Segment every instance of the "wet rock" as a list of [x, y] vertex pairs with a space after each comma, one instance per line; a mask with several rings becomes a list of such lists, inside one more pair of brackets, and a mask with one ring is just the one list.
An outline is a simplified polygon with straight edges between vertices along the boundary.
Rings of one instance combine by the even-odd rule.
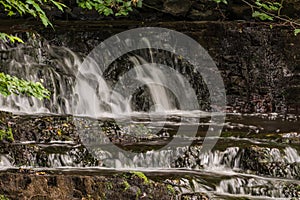
[[284, 183], [280, 181], [274, 181], [261, 180], [253, 178], [234, 178], [230, 179], [222, 180], [219, 187], [217, 188], [218, 192], [223, 193], [228, 193], [236, 195], [242, 194], [243, 195], [249, 195], [258, 197], [267, 196], [272, 198], [273, 199], [279, 199], [283, 198], [294, 199], [298, 199], [300, 194], [300, 191], [298, 187], [297, 183], [287, 182]]
[[192, 4], [193, 3], [189, 0], [182, 1], [180, 0], [165, 0], [164, 3], [164, 10], [169, 13], [173, 15], [185, 15], [189, 10]]
[[69, 146], [66, 144], [57, 144], [51, 143], [53, 144], [2, 144], [0, 147], [1, 160], [6, 158], [6, 168], [9, 164], [10, 166], [39, 167], [57, 167], [70, 166], [77, 167], [98, 166], [100, 163], [93, 157], [92, 157], [84, 146]]
[[56, 117], [54, 116], [23, 116], [13, 115], [8, 121], [13, 131], [14, 139], [17, 141], [32, 141], [39, 142], [62, 141], [73, 141], [77, 144], [79, 141], [79, 137], [75, 131], [75, 127], [71, 117], [63, 116]]
[[285, 143], [291, 144], [289, 143], [296, 144], [300, 144], [300, 133], [295, 132], [291, 132], [289, 133], [285, 133], [281, 134], [282, 138], [278, 141], [280, 142]]
[[107, 176], [97, 175], [93, 176], [79, 175], [54, 175], [45, 173], [37, 174], [6, 173], [5, 173], [0, 173], [0, 194], [5, 194], [10, 199], [54, 199], [61, 200], [76, 199], [80, 200], [87, 199], [131, 199], [158, 199], [167, 200], [172, 199], [176, 196], [170, 194], [165, 184], [161, 182], [157, 182], [150, 180], [149, 184], [145, 184], [142, 179], [136, 176], [124, 174]]
[[[122, 31], [143, 26], [154, 26], [167, 28], [179, 31], [190, 36], [205, 48], [215, 61], [224, 81], [227, 97], [228, 105], [232, 106], [232, 112], [258, 112], [262, 113], [275, 112], [292, 112], [296, 114], [299, 110], [299, 90], [298, 86], [299, 80], [299, 71], [297, 67], [299, 64], [298, 53], [296, 50], [300, 48], [299, 40], [295, 37], [290, 29], [286, 27], [275, 27], [272, 29], [260, 23], [236, 22], [212, 22], [202, 21], [193, 22], [189, 21], [181, 22], [136, 22], [123, 20], [122, 23], [113, 21], [109, 23], [102, 21], [95, 23], [88, 23], [80, 21], [73, 23], [71, 27], [64, 23], [57, 21], [56, 33], [48, 30], [40, 30], [41, 36], [49, 40], [50, 45], [55, 45], [67, 47], [84, 57], [86, 55], [102, 41], [109, 37]], [[153, 50], [154, 59], [158, 63], [162, 63], [171, 66], [184, 75], [191, 83], [196, 92], [199, 102], [200, 107], [207, 111], [210, 108], [208, 91], [201, 79], [201, 75], [194, 73], [193, 66], [189, 65], [185, 59], [180, 59], [174, 55], [170, 55]], [[115, 76], [124, 74], [125, 70], [131, 69], [130, 62], [123, 62], [119, 61], [112, 64], [111, 69], [105, 72], [106, 79], [113, 84], [119, 79]], [[152, 102], [142, 103], [143, 100], [147, 100], [147, 92], [140, 92], [140, 98], [134, 97], [135, 102], [133, 106], [138, 107], [140, 111], [150, 107]], [[4, 51], [3, 55], [10, 51], [10, 57], [0, 61], [0, 65], [9, 66], [8, 60], [12, 59], [12, 52], [17, 48], [11, 47]], [[31, 53], [38, 52], [41, 47], [39, 42], [33, 49]], [[65, 79], [68, 72], [63, 72], [60, 78]], [[142, 56], [149, 60], [149, 57], [144, 50]], [[45, 55], [44, 60], [55, 60], [51, 56], [47, 59]], [[62, 71], [54, 67], [58, 75]], [[206, 9], [199, 6], [199, 13], [203, 13], [201, 9]], [[53, 105], [50, 109], [58, 110]], [[51, 90], [54, 84], [49, 84]], [[207, 12], [211, 11], [216, 12], [209, 8]], [[15, 60], [21, 56], [15, 56]], [[51, 82], [48, 78], [45, 82]]]
[[300, 164], [298, 159], [299, 155], [295, 154], [295, 152], [290, 152], [290, 148], [286, 148], [284, 152], [281, 153], [279, 149], [275, 148], [269, 148], [263, 147], [253, 146], [244, 149], [240, 159], [240, 167], [245, 170], [249, 170], [257, 174], [261, 175], [265, 175], [275, 177], [284, 177], [289, 178], [300, 179]]
[[202, 193], [198, 193], [200, 194], [185, 194], [181, 195], [181, 199], [184, 200], [186, 199], [191, 200], [209, 200], [209, 197]]

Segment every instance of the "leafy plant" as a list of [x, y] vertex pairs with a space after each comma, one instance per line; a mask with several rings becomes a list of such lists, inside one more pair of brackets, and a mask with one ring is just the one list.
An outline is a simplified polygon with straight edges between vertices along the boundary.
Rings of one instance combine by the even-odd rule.
[[[283, 7], [284, 0], [240, 0], [244, 3], [249, 6], [252, 10], [252, 17], [264, 21], [275, 21], [282, 22], [286, 24], [289, 24], [293, 29], [294, 27], [294, 34], [295, 36], [299, 34], [300, 32], [300, 23], [296, 20], [290, 18], [286, 16], [282, 16], [281, 14], [281, 10]], [[227, 4], [227, 0], [211, 0], [218, 4], [221, 3]], [[273, 25], [270, 25], [270, 28], [273, 28]]]
[[282, 4], [278, 2], [271, 2], [269, 1], [263, 2], [259, 0], [256, 0], [255, 4], [260, 11], [256, 10], [252, 13], [252, 17], [257, 18], [264, 21], [264, 20], [268, 20], [272, 21], [274, 18], [274, 14], [271, 15], [271, 13], [273, 13], [277, 12], [278, 16], [279, 15], [281, 14], [278, 12], [282, 8]]
[[218, 4], [221, 3], [228, 4], [227, 0], [212, 0]]
[[258, 18], [263, 21], [268, 20], [272, 21], [273, 19], [273, 17], [265, 13], [257, 11], [255, 11], [252, 13], [252, 17], [257, 18]]
[[16, 36], [11, 35], [4, 33], [0, 33], [0, 40], [7, 41], [5, 42], [10, 41], [13, 43], [16, 41], [22, 43], [24, 43], [24, 41], [20, 38]]
[[77, 0], [78, 5], [83, 8], [85, 9], [89, 9], [90, 10], [95, 9], [98, 13], [103, 14], [106, 16], [114, 14], [115, 16], [128, 15], [129, 11], [133, 11], [132, 7], [141, 7], [142, 5], [142, 0]]
[[[49, 20], [43, 8], [48, 4], [52, 5], [57, 8], [63, 12], [66, 5], [58, 1], [52, 0], [0, 0], [0, 9], [2, 5], [8, 16], [12, 16], [17, 14], [21, 15], [29, 14], [34, 17], [39, 19], [45, 27], [49, 26], [53, 27], [52, 23]], [[46, 89], [38, 82], [36, 83], [19, 79], [3, 73], [0, 73], [0, 94], [7, 96], [13, 93], [18, 95], [20, 94], [24, 94], [38, 98], [38, 99], [49, 98], [50, 92]], [[113, 14], [117, 16], [123, 15], [127, 15], [129, 11], [132, 11], [132, 6], [138, 7], [142, 7], [142, 0], [77, 0], [78, 5], [83, 8], [91, 10], [91, 9], [95, 9], [101, 14], [103, 14], [107, 16]], [[10, 35], [6, 33], [0, 33], [0, 40], [13, 42], [18, 42], [25, 43], [22, 39], [16, 36]]]
[[37, 82], [26, 81], [22, 79], [16, 78], [18, 77], [8, 75], [3, 73], [0, 73], [0, 94], [4, 95], [5, 96], [11, 95], [12, 93], [17, 95], [22, 94], [35, 97], [41, 100], [41, 99], [46, 98], [50, 99], [50, 91], [44, 88], [44, 87], [41, 83]]
[[8, 13], [8, 16], [12, 16], [17, 14], [17, 13], [22, 16], [22, 15], [29, 14], [36, 18], [38, 18], [42, 21], [43, 25], [47, 27], [48, 25], [52, 26], [52, 25], [45, 13], [45, 11], [41, 8], [44, 6], [49, 3], [52, 4], [60, 10], [63, 11], [63, 8], [67, 6], [61, 3], [54, 0], [26, 0], [25, 2], [20, 0], [0, 0], [0, 5], [4, 6], [4, 10]]
[[260, 8], [262, 8], [268, 11], [278, 11], [282, 6], [282, 4], [278, 2], [269, 2], [271, 1], [261, 2], [260, 0], [256, 0], [255, 4]]
[[[51, 23], [46, 14], [43, 8], [48, 5], [53, 6], [57, 8], [64, 13], [64, 8], [68, 7], [59, 1], [51, 0], [24, 0], [26, 1], [20, 0], [0, 0], [0, 6], [2, 5], [8, 16], [12, 16], [18, 14], [22, 16], [28, 14], [34, 17], [39, 19], [45, 27], [49, 26], [53, 27], [52, 23]], [[82, 8], [90, 10], [94, 9], [100, 13], [106, 16], [113, 14], [117, 16], [126, 15], [131, 11], [132, 11], [132, 7], [142, 7], [142, 0], [76, 0], [77, 4]], [[14, 43], [15, 41], [24, 43], [21, 39], [15, 36], [9, 35], [5, 33], [0, 33], [0, 40], [8, 41], [8, 40]], [[221, 1], [227, 1], [223, 0]]]
[[[26, 0], [25, 2], [21, 0], [0, 0], [0, 7], [2, 4], [2, 6], [7, 13], [8, 16], [12, 16], [18, 14], [22, 16], [26, 14], [29, 14], [37, 19], [38, 17], [45, 27], [49, 26], [53, 27], [45, 12], [42, 8], [47, 4], [51, 4], [63, 12], [64, 7], [67, 7], [64, 4], [54, 0]], [[0, 40], [7, 41], [11, 41], [13, 44], [15, 41], [19, 42], [24, 43], [22, 39], [18, 37], [14, 36], [4, 33], [0, 33]]]

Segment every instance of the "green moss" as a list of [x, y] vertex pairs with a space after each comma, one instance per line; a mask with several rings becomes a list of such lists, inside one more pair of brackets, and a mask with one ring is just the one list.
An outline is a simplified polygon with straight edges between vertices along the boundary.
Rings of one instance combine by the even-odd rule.
[[143, 179], [144, 183], [145, 184], [149, 184], [150, 182], [148, 178], [143, 172], [133, 171], [131, 173], [141, 179]]
[[128, 190], [131, 186], [130, 185], [127, 181], [128, 180], [124, 180], [123, 183], [123, 184], [125, 187], [124, 191]]
[[222, 132], [221, 136], [224, 137], [231, 137], [235, 135], [237, 133], [231, 132], [224, 132], [226, 131]]
[[140, 199], [139, 198], [142, 194], [142, 192], [140, 188], [139, 188], [136, 193], [136, 200]]
[[8, 200], [10, 199], [4, 196], [6, 195], [0, 195], [0, 200]]
[[109, 190], [113, 189], [113, 183], [109, 182], [105, 183], [105, 186], [107, 190]]
[[176, 191], [175, 193], [175, 190], [172, 185], [168, 184], [167, 187], [168, 191], [173, 195], [175, 195]]
[[88, 194], [86, 198], [84, 198], [82, 199], [89, 200], [93, 200], [95, 199], [91, 196], [93, 195]]
[[13, 132], [12, 134], [12, 130], [9, 126], [7, 130], [0, 130], [0, 141], [5, 140], [7, 140], [12, 142], [14, 141]]

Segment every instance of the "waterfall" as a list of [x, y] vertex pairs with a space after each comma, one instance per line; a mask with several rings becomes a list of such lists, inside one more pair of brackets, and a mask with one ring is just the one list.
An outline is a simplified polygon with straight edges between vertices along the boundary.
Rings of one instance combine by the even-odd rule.
[[[170, 111], [177, 109], [175, 100], [171, 93], [175, 93], [182, 95], [182, 88], [190, 88], [189, 83], [181, 77], [183, 76], [173, 70], [174, 76], [159, 66], [156, 67], [147, 61], [139, 55], [133, 55], [126, 58], [132, 65], [132, 70], [125, 76], [121, 77], [117, 84], [110, 84], [111, 82], [104, 77], [105, 75], [101, 68], [101, 63], [96, 62], [92, 57], [86, 57], [84, 64], [82, 55], [79, 55], [67, 48], [50, 45], [43, 39], [37, 36], [36, 40], [29, 40], [25, 45], [21, 44], [16, 47], [3, 46], [2, 49], [9, 59], [2, 60], [3, 71], [21, 78], [32, 81], [38, 81], [51, 91], [51, 99], [42, 101], [32, 97], [20, 96], [12, 95], [6, 98], [0, 96], [0, 102], [1, 110], [17, 113], [38, 114], [38, 113], [67, 114], [82, 116], [96, 117], [113, 114], [117, 115], [128, 114], [134, 111], [132, 103], [134, 93], [124, 97], [124, 90], [128, 90], [128, 79], [133, 79], [137, 82], [136, 85], [146, 87], [149, 92], [149, 96], [154, 105], [150, 105], [149, 111], [162, 113], [166, 111]], [[168, 91], [165, 86], [172, 83], [177, 85], [172, 89], [176, 91]], [[147, 51], [153, 61], [151, 48]], [[144, 37], [142, 41], [149, 45], [149, 41]], [[193, 91], [186, 90], [193, 95]], [[140, 88], [130, 88], [136, 90]], [[176, 78], [176, 80], [171, 79]]]

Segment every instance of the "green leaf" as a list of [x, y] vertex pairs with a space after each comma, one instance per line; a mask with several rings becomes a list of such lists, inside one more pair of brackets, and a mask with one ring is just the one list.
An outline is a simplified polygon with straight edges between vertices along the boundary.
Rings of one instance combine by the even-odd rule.
[[131, 6], [131, 1], [127, 1], [129, 2], [123, 2], [124, 6], [129, 7]]
[[139, 0], [137, 3], [137, 7], [140, 8], [142, 7], [142, 0]]
[[24, 94], [35, 97], [41, 100], [44, 98], [50, 98], [50, 91], [49, 91], [45, 88], [38, 82], [36, 82], [26, 81], [22, 79], [18, 79], [17, 77], [8, 75], [3, 73], [0, 73], [0, 93], [5, 96], [7, 96], [13, 93], [18, 95], [23, 94]]
[[90, 10], [92, 10], [93, 7], [92, 7], [91, 3], [87, 1], [85, 4], [86, 8]]
[[221, 3], [228, 4], [227, 0], [212, 0], [218, 4]]
[[103, 11], [104, 15], [107, 16], [111, 14], [113, 14], [113, 13], [112, 9], [108, 8], [105, 8]]
[[16, 41], [21, 42], [19, 43], [24, 43], [24, 41], [20, 38], [16, 36], [10, 35], [5, 33], [1, 33], [0, 31], [0, 40], [7, 41], [9, 41], [13, 43]]
[[277, 11], [279, 10], [279, 7], [273, 6], [274, 5], [270, 6], [270, 10]]
[[12, 11], [9, 11], [7, 15], [10, 16], [12, 16], [16, 14]]
[[268, 20], [272, 21], [273, 19], [273, 17], [265, 13], [259, 12], [260, 11], [256, 11], [252, 13], [252, 17], [257, 18], [258, 18], [263, 21]]
[[258, 1], [255, 2], [255, 3], [258, 7], [262, 7], [262, 4]]
[[65, 4], [52, 0], [51, 1], [57, 8], [63, 12], [64, 12], [63, 6], [64, 7], [66, 8], [67, 6]]
[[300, 33], [300, 29], [295, 29], [294, 32], [295, 37], [296, 36]]

